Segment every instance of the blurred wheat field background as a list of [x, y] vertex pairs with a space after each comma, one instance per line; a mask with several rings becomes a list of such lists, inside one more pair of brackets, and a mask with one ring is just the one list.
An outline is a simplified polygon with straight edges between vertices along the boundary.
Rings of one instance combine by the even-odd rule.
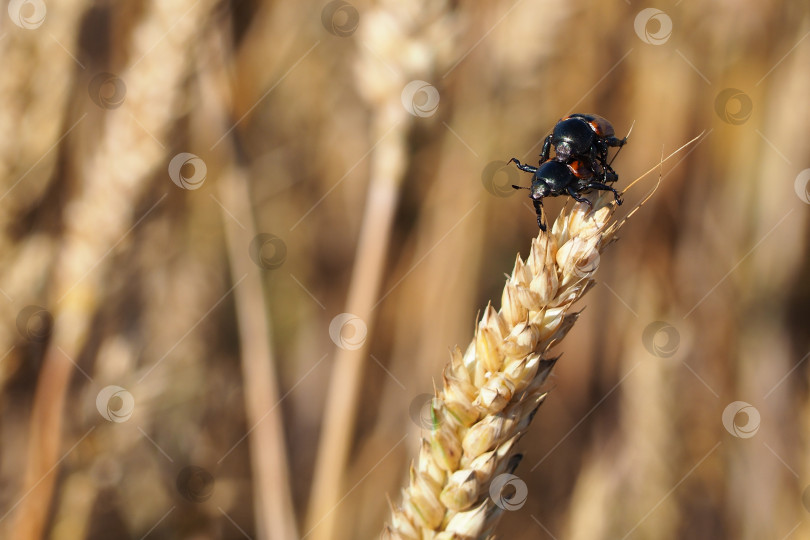
[[[496, 306], [517, 252], [525, 255], [538, 226], [528, 199], [509, 185], [527, 185], [531, 177], [506, 164], [511, 156], [533, 165], [554, 122], [572, 112], [597, 112], [631, 137], [614, 162], [621, 189], [701, 131], [698, 142], [661, 166], [662, 185], [603, 255], [596, 283], [549, 382], [550, 393], [519, 447], [524, 459], [515, 472], [528, 494], [520, 509], [504, 514], [497, 537], [515, 539], [797, 539], [810, 537], [809, 228], [810, 8], [806, 3], [491, 2], [468, 5], [445, 2], [139, 2], [10, 0], [0, 19], [0, 336], [0, 537], [12, 539], [377, 539], [420, 446], [420, 416], [453, 346], [470, 342], [477, 315], [491, 299]], [[627, 194], [622, 216], [654, 186], [656, 172]], [[545, 204], [551, 217], [566, 203], [562, 196]]]

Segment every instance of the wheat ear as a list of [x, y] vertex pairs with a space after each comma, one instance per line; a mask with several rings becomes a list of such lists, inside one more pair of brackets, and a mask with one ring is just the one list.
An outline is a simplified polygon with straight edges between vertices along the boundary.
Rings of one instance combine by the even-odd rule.
[[535, 412], [546, 396], [543, 385], [557, 359], [548, 356], [550, 348], [565, 336], [579, 315], [571, 307], [594, 283], [592, 276], [599, 264], [600, 254], [619, 226], [613, 217], [615, 205], [610, 194], [592, 195], [593, 209], [581, 202], [565, 207], [549, 232], [542, 231], [532, 241], [530, 253], [524, 262], [519, 255], [504, 288], [499, 312], [488, 304], [477, 327], [474, 338], [464, 353], [456, 346], [443, 373], [443, 383], [431, 403], [431, 430], [423, 440], [416, 465], [411, 465], [409, 485], [404, 489], [401, 506], [392, 507], [392, 521], [383, 532], [383, 538], [417, 540], [469, 540], [489, 538], [505, 505], [496, 503], [490, 495], [492, 480], [502, 473], [512, 473], [520, 460], [515, 443], [526, 430]]

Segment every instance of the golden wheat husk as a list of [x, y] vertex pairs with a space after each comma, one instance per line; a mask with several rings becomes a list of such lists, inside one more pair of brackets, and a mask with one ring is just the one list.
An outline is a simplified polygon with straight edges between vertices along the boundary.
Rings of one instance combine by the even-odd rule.
[[533, 239], [529, 256], [524, 260], [518, 255], [512, 272], [504, 286], [500, 311], [488, 304], [465, 353], [456, 346], [443, 372], [442, 383], [431, 404], [431, 431], [424, 437], [416, 464], [411, 466], [409, 484], [403, 491], [401, 504], [392, 507], [391, 523], [384, 529], [382, 538], [410, 540], [433, 539], [440, 540], [489, 538], [503, 510], [490, 496], [489, 490], [492, 479], [503, 473], [512, 473], [520, 460], [515, 444], [525, 431], [546, 395], [543, 385], [557, 359], [550, 356], [550, 349], [567, 334], [578, 316], [572, 306], [594, 283], [592, 276], [599, 266], [600, 254], [619, 226], [612, 218], [615, 209], [612, 194], [589, 195], [593, 209], [581, 202], [565, 207], [549, 231], [542, 231]]

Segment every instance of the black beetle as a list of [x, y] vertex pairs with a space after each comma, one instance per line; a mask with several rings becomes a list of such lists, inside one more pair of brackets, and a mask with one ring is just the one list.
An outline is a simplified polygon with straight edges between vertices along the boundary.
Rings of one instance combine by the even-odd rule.
[[608, 147], [622, 147], [627, 141], [627, 137], [620, 139], [616, 138], [614, 129], [610, 122], [603, 117], [593, 114], [581, 114], [577, 113], [568, 116], [560, 120], [555, 126], [552, 133], [545, 140], [541, 154], [541, 163], [549, 160], [551, 146], [555, 148], [555, 160], [565, 163], [571, 160], [581, 160], [589, 164], [592, 171], [595, 175], [600, 175], [603, 169], [612, 173], [613, 171], [608, 160]]
[[600, 178], [594, 175], [592, 170], [581, 161], [575, 160], [568, 163], [552, 160], [543, 162], [537, 167], [521, 164], [517, 158], [511, 158], [510, 163], [515, 162], [518, 168], [524, 171], [533, 173], [531, 187], [525, 187], [513, 185], [513, 189], [528, 189], [537, 215], [537, 223], [541, 230], [545, 231], [547, 227], [543, 224], [542, 215], [542, 198], [549, 196], [556, 196], [567, 194], [576, 200], [587, 204], [592, 207], [591, 201], [579, 194], [591, 189], [612, 191], [617, 204], [621, 205], [622, 201], [619, 193], [606, 182], [614, 182], [619, 177], [611, 170], [605, 170]]

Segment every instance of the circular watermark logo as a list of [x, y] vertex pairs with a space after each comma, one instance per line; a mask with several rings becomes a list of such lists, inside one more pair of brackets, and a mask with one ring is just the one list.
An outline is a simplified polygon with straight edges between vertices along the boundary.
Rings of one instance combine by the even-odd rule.
[[341, 0], [334, 0], [325, 5], [321, 12], [321, 18], [322, 24], [327, 31], [332, 34], [339, 37], [347, 37], [352, 35], [357, 29], [359, 22], [359, 14], [357, 10], [353, 5]]
[[134, 408], [134, 397], [125, 389], [116, 385], [111, 385], [102, 389], [97, 396], [96, 405], [98, 412], [107, 420], [111, 422], [120, 423], [127, 421], [132, 415]]
[[41, 26], [45, 20], [47, 9], [43, 0], [11, 0], [8, 5], [8, 14], [13, 23], [19, 27], [25, 29], [35, 29]]
[[651, 354], [660, 358], [668, 358], [673, 356], [678, 350], [680, 341], [680, 335], [677, 329], [668, 323], [663, 321], [654, 321], [645, 327], [642, 336], [642, 342], [647, 351]]
[[169, 164], [168, 170], [170, 178], [178, 187], [188, 190], [195, 190], [200, 188], [206, 179], [207, 167], [204, 161], [193, 153], [180, 153], [173, 157]]
[[53, 317], [46, 309], [40, 306], [30, 305], [21, 310], [18, 315], [16, 320], [16, 324], [18, 331], [23, 338], [31, 342], [41, 343], [46, 341], [53, 329]]
[[727, 88], [719, 92], [715, 100], [715, 111], [719, 118], [724, 122], [733, 125], [740, 125], [746, 122], [751, 116], [753, 109], [753, 103], [750, 97], [741, 90], [734, 88]]
[[349, 313], [341, 313], [333, 318], [329, 327], [329, 334], [332, 341], [339, 347], [346, 350], [357, 350], [361, 348], [365, 342], [367, 334], [367, 324], [359, 317]]
[[91, 100], [100, 108], [109, 110], [117, 108], [123, 104], [126, 94], [126, 86], [121, 78], [111, 73], [103, 72], [94, 76], [90, 81], [88, 87], [88, 93]]
[[794, 185], [797, 196], [806, 204], [810, 204], [810, 168], [801, 171], [797, 176]]
[[404, 107], [410, 114], [419, 117], [429, 117], [434, 115], [438, 108], [440, 98], [438, 90], [429, 83], [421, 80], [414, 80], [406, 85], [401, 94], [401, 100]]
[[724, 410], [722, 414], [722, 422], [726, 430], [732, 435], [739, 438], [752, 438], [757, 432], [760, 425], [760, 413], [756, 408], [747, 402], [740, 401], [736, 401], [729, 404]]
[[266, 233], [260, 233], [254, 237], [249, 246], [249, 254], [254, 263], [261, 268], [267, 270], [273, 270], [282, 266], [286, 260], [287, 248], [282, 239], [272, 234]]
[[413, 423], [423, 430], [433, 430], [438, 424], [438, 420], [433, 411], [433, 402], [434, 396], [431, 394], [424, 393], [416, 396], [411, 402], [409, 409], [409, 415]]
[[810, 485], [808, 485], [804, 490], [802, 494], [802, 504], [806, 511], [810, 513]]
[[214, 477], [206, 470], [197, 466], [185, 466], [179, 473], [176, 480], [176, 486], [180, 494], [188, 501], [194, 503], [201, 503], [207, 501], [212, 496], [215, 483]]
[[671, 18], [666, 13], [659, 9], [655, 8], [645, 8], [638, 13], [634, 21], [634, 27], [636, 35], [645, 43], [655, 45], [661, 45], [667, 42], [672, 33], [673, 25]]
[[497, 197], [506, 198], [516, 193], [516, 190], [511, 186], [519, 183], [520, 177], [518, 169], [507, 162], [496, 160], [489, 163], [482, 171], [481, 180], [484, 187], [488, 192]]
[[525, 504], [528, 494], [528, 489], [526, 483], [513, 474], [504, 473], [495, 477], [490, 484], [489, 493], [490, 497], [496, 506], [504, 510], [513, 511], [519, 510]]

